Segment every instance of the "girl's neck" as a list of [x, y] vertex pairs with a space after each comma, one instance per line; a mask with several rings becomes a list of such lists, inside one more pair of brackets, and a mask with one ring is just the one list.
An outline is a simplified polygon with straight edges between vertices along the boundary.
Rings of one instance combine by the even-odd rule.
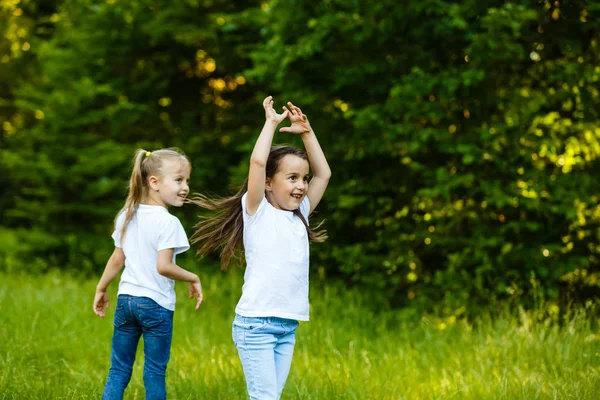
[[142, 199], [141, 203], [140, 204], [155, 206], [159, 206], [169, 209], [163, 203], [154, 198], [150, 195]]

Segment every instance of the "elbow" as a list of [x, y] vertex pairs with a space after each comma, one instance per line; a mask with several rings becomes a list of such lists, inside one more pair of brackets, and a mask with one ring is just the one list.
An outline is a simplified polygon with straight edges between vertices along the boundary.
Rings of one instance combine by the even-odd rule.
[[331, 171], [328, 167], [326, 170], [318, 174], [318, 177], [323, 180], [328, 182], [330, 180], [331, 176]]
[[168, 264], [159, 262], [158, 264], [157, 262], [157, 271], [160, 275], [165, 276], [168, 272], [169, 271]]
[[262, 159], [258, 157], [252, 156], [250, 160], [250, 165], [255, 167], [262, 168], [266, 168], [266, 160]]

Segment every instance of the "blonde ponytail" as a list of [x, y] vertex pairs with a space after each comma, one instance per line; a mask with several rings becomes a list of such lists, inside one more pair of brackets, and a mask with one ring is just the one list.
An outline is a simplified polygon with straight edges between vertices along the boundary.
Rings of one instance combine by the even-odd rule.
[[161, 171], [164, 160], [168, 158], [180, 158], [189, 164], [189, 160], [179, 149], [174, 148], [162, 149], [151, 152], [141, 149], [137, 149], [134, 154], [132, 172], [129, 181], [127, 200], [115, 219], [115, 228], [117, 225], [117, 218], [123, 213], [125, 213], [125, 219], [120, 231], [120, 239], [122, 244], [129, 223], [133, 218], [140, 204], [146, 197], [148, 193], [148, 177], [155, 175], [161, 175]]

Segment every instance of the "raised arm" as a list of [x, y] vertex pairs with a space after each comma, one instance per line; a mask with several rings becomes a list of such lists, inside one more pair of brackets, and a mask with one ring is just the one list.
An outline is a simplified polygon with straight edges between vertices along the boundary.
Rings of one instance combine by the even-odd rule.
[[280, 129], [281, 132], [287, 132], [301, 135], [309, 160], [310, 165], [313, 172], [313, 177], [310, 182], [307, 193], [310, 203], [310, 213], [314, 210], [320, 201], [328, 185], [331, 173], [328, 163], [315, 134], [308, 120], [307, 116], [303, 114], [300, 108], [288, 101], [289, 113], [289, 117], [292, 123], [291, 127], [285, 127]]
[[246, 209], [248, 215], [253, 215], [257, 210], [265, 194], [266, 166], [274, 134], [277, 127], [288, 115], [289, 111], [284, 106], [284, 112], [281, 114], [277, 114], [274, 109], [272, 96], [269, 96], [264, 99], [263, 104], [266, 121], [254, 147], [250, 160], [248, 183], [248, 193], [246, 201]]

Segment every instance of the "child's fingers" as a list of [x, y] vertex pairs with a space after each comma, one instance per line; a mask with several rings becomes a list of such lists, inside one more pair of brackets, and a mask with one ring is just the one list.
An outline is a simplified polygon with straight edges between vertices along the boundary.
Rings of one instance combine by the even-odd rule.
[[297, 112], [296, 107], [290, 102], [288, 102], [288, 105], [291, 110], [291, 113], [295, 115]]
[[302, 111], [299, 107], [294, 105], [290, 102], [288, 102], [290, 109], [292, 109], [295, 114], [297, 114], [302, 115]]
[[99, 316], [102, 317], [106, 316], [105, 315], [104, 310], [102, 306], [102, 304], [95, 303], [93, 309], [94, 313]]
[[263, 107], [266, 108], [270, 106], [273, 103], [272, 96], [267, 96], [263, 101]]
[[97, 295], [94, 300], [93, 308], [94, 312], [95, 313], [99, 316], [103, 317], [105, 316], [104, 309], [109, 307], [109, 302], [108, 297], [105, 293], [104, 295]]
[[203, 296], [201, 292], [198, 292], [197, 295], [197, 303], [195, 307], [195, 310], [198, 310], [202, 302], [203, 298]]

